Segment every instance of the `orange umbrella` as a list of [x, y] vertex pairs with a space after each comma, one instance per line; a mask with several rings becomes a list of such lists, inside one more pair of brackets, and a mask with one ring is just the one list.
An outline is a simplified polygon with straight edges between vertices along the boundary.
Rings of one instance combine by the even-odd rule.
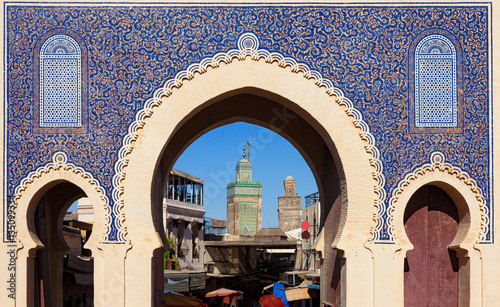
[[241, 293], [240, 291], [223, 288], [220, 288], [220, 289], [209, 292], [204, 296], [209, 297], [218, 297], [233, 296], [237, 296], [241, 295]]
[[263, 295], [259, 301], [262, 307], [285, 307], [285, 305], [282, 300], [282, 299], [274, 295], [270, 294], [270, 295]]

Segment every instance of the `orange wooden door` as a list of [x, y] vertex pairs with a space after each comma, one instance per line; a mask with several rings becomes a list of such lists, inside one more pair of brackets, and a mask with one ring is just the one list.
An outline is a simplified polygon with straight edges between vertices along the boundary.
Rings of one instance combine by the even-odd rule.
[[407, 256], [405, 260], [404, 286], [406, 307], [419, 306], [441, 307], [458, 306], [458, 260], [455, 252], [447, 248], [454, 238], [458, 229], [458, 211], [450, 197], [440, 188], [433, 186], [424, 186], [415, 193], [410, 200], [405, 211], [405, 229], [410, 240], [414, 246], [413, 250], [407, 252]]

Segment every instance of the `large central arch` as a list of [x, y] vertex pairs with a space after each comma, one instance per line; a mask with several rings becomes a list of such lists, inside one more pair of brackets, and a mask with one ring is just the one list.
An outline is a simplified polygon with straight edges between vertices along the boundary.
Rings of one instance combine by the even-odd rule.
[[120, 200], [123, 206], [124, 221], [132, 247], [127, 253], [125, 264], [125, 289], [135, 289], [124, 293], [126, 306], [136, 306], [150, 300], [154, 305], [158, 303], [151, 291], [154, 281], [152, 259], [155, 251], [163, 246], [160, 205], [163, 180], [177, 158], [187, 146], [202, 134], [218, 126], [240, 120], [258, 124], [273, 129], [292, 143], [301, 153], [311, 168], [323, 197], [322, 206], [333, 208], [328, 216], [323, 218], [322, 223], [328, 229], [326, 242], [333, 242], [333, 247], [342, 250], [346, 259], [343, 280], [349, 279], [349, 284], [342, 282], [343, 296], [353, 305], [368, 306], [373, 304], [373, 270], [371, 252], [362, 245], [372, 237], [375, 215], [379, 198], [377, 188], [379, 184], [373, 164], [374, 157], [366, 140], [366, 127], [357, 127], [354, 123], [360, 121], [359, 114], [349, 115], [345, 105], [338, 104], [336, 96], [326, 91], [321, 82], [314, 82], [292, 68], [280, 66], [278, 62], [269, 63], [262, 59], [247, 57], [227, 63], [222, 63], [177, 85], [167, 96], [163, 95], [157, 103], [144, 117], [131, 143], [121, 177]]

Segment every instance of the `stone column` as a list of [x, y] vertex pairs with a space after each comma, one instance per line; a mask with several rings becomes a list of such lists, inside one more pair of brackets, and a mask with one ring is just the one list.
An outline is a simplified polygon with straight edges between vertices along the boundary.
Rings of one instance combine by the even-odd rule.
[[351, 244], [343, 248], [345, 260], [344, 268], [342, 268], [341, 284], [342, 296], [341, 294], [342, 306], [374, 306], [373, 283], [373, 262], [371, 250], [365, 248], [362, 244], [358, 245]]

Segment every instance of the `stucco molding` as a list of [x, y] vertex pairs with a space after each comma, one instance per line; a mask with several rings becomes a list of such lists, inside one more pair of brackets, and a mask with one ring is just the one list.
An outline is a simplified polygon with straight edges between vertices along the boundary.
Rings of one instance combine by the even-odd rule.
[[[391, 233], [394, 233], [394, 216], [400, 197], [409, 186], [419, 178], [433, 172], [439, 172], [447, 174], [457, 179], [470, 189], [479, 205], [479, 209], [481, 218], [479, 235], [474, 243], [485, 241], [485, 234], [487, 233], [489, 225], [489, 214], [484, 195], [482, 190], [474, 179], [464, 170], [445, 161], [445, 157], [443, 153], [436, 151], [431, 154], [429, 163], [426, 163], [416, 168], [411, 172], [406, 174], [404, 178], [400, 180], [396, 188], [392, 191], [391, 196], [388, 202], [389, 206], [389, 223]], [[460, 192], [460, 187], [456, 187]]]
[[[81, 167], [80, 167], [68, 162], [68, 158], [66, 152], [55, 152], [51, 162], [29, 173], [20, 183], [16, 188], [13, 198], [14, 203], [16, 207], [19, 200], [23, 197], [24, 193], [28, 188], [29, 186], [39, 179], [54, 172], [70, 172], [80, 177], [95, 189], [96, 193], [100, 196], [101, 201], [104, 206], [105, 214], [104, 219], [106, 224], [110, 223], [109, 210], [109, 200], [104, 189], [98, 180], [90, 173]], [[104, 234], [98, 239], [98, 243], [106, 243]]]
[[[359, 135], [365, 144], [365, 150], [370, 156], [370, 163], [373, 169], [372, 173], [375, 182], [374, 190], [378, 197], [374, 204], [375, 208], [374, 225], [371, 230], [373, 240], [378, 240], [380, 232], [384, 223], [381, 219], [385, 211], [386, 192], [384, 188], [385, 182], [383, 171], [383, 164], [380, 158], [380, 152], [376, 145], [375, 137], [370, 131], [368, 124], [364, 121], [361, 113], [355, 108], [353, 103], [339, 88], [335, 87], [332, 81], [323, 77], [321, 73], [312, 69], [306, 64], [298, 62], [294, 59], [275, 52], [271, 52], [259, 48], [259, 40], [254, 33], [244, 33], [239, 37], [237, 45], [239, 49], [232, 49], [226, 52], [218, 53], [197, 63], [192, 64], [186, 69], [177, 73], [175, 77], [166, 81], [163, 87], [156, 90], [151, 98], [146, 101], [143, 109], [136, 114], [134, 122], [129, 126], [127, 135], [123, 138], [122, 145], [118, 153], [118, 159], [114, 166], [115, 174], [112, 181], [113, 185], [112, 200], [117, 205], [113, 206], [113, 213], [121, 218], [120, 225], [124, 223], [124, 218], [121, 212], [124, 202], [122, 198], [123, 192], [122, 182], [126, 175], [125, 169], [129, 161], [127, 156], [131, 153], [134, 147], [133, 143], [138, 137], [138, 132], [145, 124], [145, 120], [154, 113], [154, 109], [162, 103], [162, 99], [169, 97], [175, 88], [180, 88], [185, 81], [193, 79], [196, 74], [203, 74], [210, 68], [214, 69], [223, 64], [229, 64], [236, 59], [242, 61], [248, 58], [257, 61], [262, 60], [270, 64], [276, 64], [280, 67], [290, 69], [292, 73], [302, 74], [306, 79], [311, 80], [320, 88], [324, 89], [327, 94], [335, 98], [337, 103], [344, 108], [345, 112], [351, 119], [354, 126], [360, 130]], [[117, 237], [125, 241], [125, 234], [122, 229], [118, 228], [121, 232]]]

